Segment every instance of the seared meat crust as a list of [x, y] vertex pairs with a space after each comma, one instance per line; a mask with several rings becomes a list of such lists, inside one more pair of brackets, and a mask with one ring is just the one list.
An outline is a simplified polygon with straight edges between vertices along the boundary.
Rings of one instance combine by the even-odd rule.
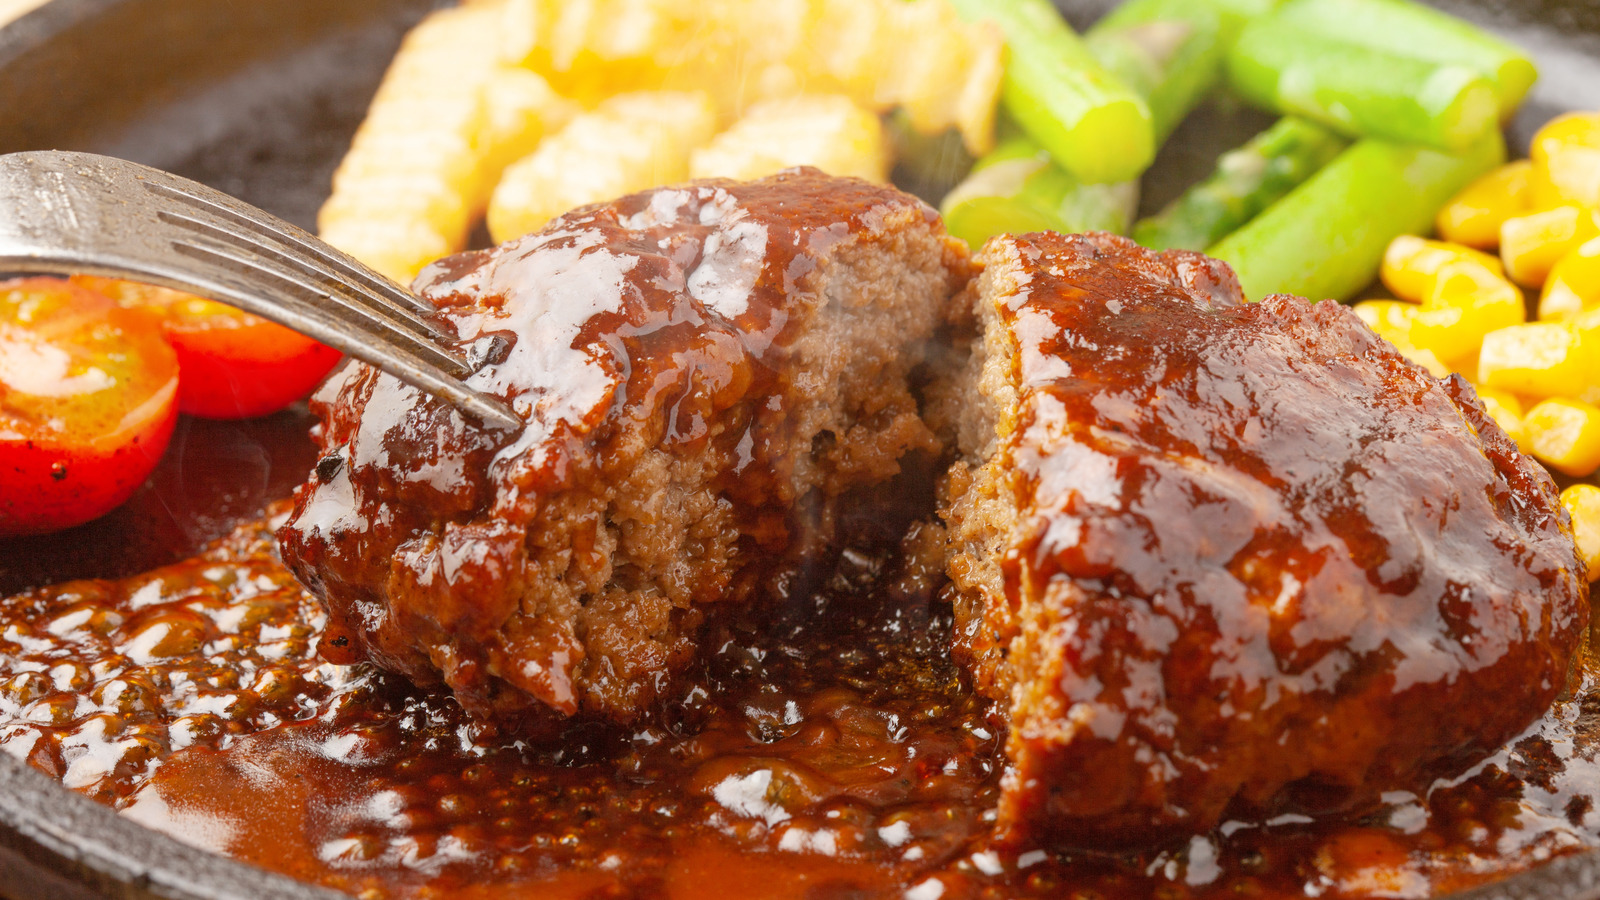
[[528, 423], [520, 436], [499, 435], [466, 423], [456, 411], [387, 375], [354, 364], [315, 397], [324, 461], [297, 494], [294, 516], [280, 533], [284, 559], [331, 610], [327, 652], [341, 659], [371, 659], [424, 685], [445, 684], [472, 711], [531, 732], [578, 714], [627, 723], [647, 713], [693, 656], [705, 607], [746, 597], [761, 572], [827, 538], [833, 497], [895, 475], [901, 455], [938, 448], [906, 384], [951, 297], [969, 280], [968, 256], [925, 204], [893, 189], [797, 169], [754, 183], [713, 181], [651, 191], [569, 213], [532, 235], [498, 248], [447, 259], [423, 273], [417, 286], [482, 366], [469, 383], [509, 400]]
[[1019, 844], [1114, 845], [1216, 826], [1226, 814], [1352, 808], [1494, 749], [1531, 723], [1565, 687], [1588, 618], [1587, 587], [1553, 482], [1506, 438], [1461, 379], [1436, 380], [1379, 339], [1346, 307], [1279, 296], [1246, 306], [1226, 266], [1193, 253], [1150, 253], [1116, 236], [1035, 234], [997, 238], [984, 250], [976, 310], [984, 331], [963, 384], [946, 391], [974, 398], [963, 429], [970, 466], [958, 466], [944, 486], [961, 656], [980, 687], [1008, 708], [1012, 728], [998, 826], [1003, 839]]

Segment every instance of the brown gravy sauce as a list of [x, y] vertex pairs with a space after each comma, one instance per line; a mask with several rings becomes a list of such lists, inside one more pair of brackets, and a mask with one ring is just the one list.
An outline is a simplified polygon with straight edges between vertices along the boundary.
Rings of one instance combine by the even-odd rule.
[[681, 729], [572, 730], [558, 750], [537, 750], [478, 730], [454, 705], [371, 670], [330, 666], [315, 655], [324, 615], [277, 561], [271, 533], [278, 516], [242, 527], [192, 560], [121, 581], [72, 582], [0, 599], [0, 749], [136, 820], [192, 844], [364, 898], [582, 897], [1003, 898], [1422, 897], [1494, 879], [1564, 853], [1600, 845], [1600, 669], [1587, 665], [1580, 689], [1495, 756], [1417, 796], [1393, 792], [1382, 810], [1352, 822], [1285, 816], [1266, 822], [1234, 822], [1175, 846], [1120, 854], [1003, 854], [986, 847], [1003, 734], [948, 659], [949, 610], [932, 596], [933, 580], [887, 545], [845, 549], [828, 577], [812, 584], [780, 584], [744, 618], [716, 624], [712, 655], [679, 702]]

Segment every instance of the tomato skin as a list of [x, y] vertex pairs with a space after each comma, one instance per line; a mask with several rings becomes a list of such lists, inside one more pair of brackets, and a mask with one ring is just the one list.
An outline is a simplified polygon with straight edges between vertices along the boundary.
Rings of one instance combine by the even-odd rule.
[[160, 404], [163, 411], [124, 441], [104, 442], [105, 446], [55, 441], [26, 441], [14, 446], [0, 440], [0, 538], [57, 531], [90, 521], [122, 505], [143, 483], [159, 461], [168, 444], [177, 420], [176, 383]]
[[177, 355], [180, 373], [179, 409], [185, 413], [215, 419], [249, 418], [273, 413], [308, 395], [341, 358], [340, 352], [273, 323], [260, 321], [226, 331], [166, 329], [166, 335]]
[[155, 317], [177, 355], [180, 372], [179, 410], [188, 414], [217, 419], [249, 418], [273, 413], [308, 395], [342, 357], [340, 353], [292, 330], [228, 306], [169, 289], [106, 278], [75, 276], [72, 282], [110, 297], [124, 307]]
[[155, 324], [146, 317], [121, 309], [104, 297], [56, 279], [36, 278], [0, 283], [0, 537], [59, 530], [89, 521], [119, 506], [144, 482], [164, 452], [176, 422], [178, 383], [176, 358]]

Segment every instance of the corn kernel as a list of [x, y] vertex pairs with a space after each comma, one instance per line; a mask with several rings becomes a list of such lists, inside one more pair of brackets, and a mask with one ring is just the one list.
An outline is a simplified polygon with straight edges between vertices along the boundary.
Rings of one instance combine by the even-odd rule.
[[1600, 467], [1600, 408], [1583, 402], [1564, 398], [1555, 398], [1543, 401], [1530, 410], [1524, 419], [1534, 456], [1553, 468], [1574, 477], [1585, 477]]
[[1438, 358], [1432, 351], [1419, 348], [1413, 342], [1410, 329], [1420, 308], [1417, 304], [1392, 300], [1368, 300], [1355, 304], [1353, 308], [1357, 314], [1373, 331], [1386, 340], [1405, 358], [1429, 371], [1434, 377], [1445, 378], [1451, 373], [1451, 368]]
[[1580, 313], [1565, 323], [1574, 337], [1576, 347], [1575, 354], [1583, 375], [1583, 383], [1580, 389], [1566, 396], [1600, 405], [1600, 308], [1592, 308]]
[[1501, 226], [1508, 219], [1531, 211], [1533, 194], [1531, 179], [1535, 164], [1528, 160], [1519, 160], [1507, 164], [1473, 182], [1441, 210], [1436, 220], [1437, 231], [1444, 240], [1475, 248], [1486, 249], [1498, 246]]
[[1539, 287], [1543, 285], [1555, 263], [1572, 250], [1600, 235], [1600, 227], [1594, 211], [1568, 205], [1509, 219], [1501, 227], [1501, 255], [1507, 272], [1514, 281], [1529, 287]]
[[1536, 133], [1531, 144], [1530, 155], [1534, 164], [1544, 164], [1553, 155], [1565, 149], [1575, 147], [1600, 148], [1600, 112], [1575, 112], [1558, 116], [1542, 127]]
[[1534, 183], [1536, 201], [1543, 205], [1571, 204], [1592, 209], [1600, 207], [1600, 113], [1586, 112], [1568, 114], [1555, 119], [1536, 134], [1532, 146], [1532, 161], [1541, 173]]
[[1561, 258], [1552, 269], [1541, 296], [1538, 313], [1541, 319], [1552, 320], [1569, 319], [1587, 310], [1600, 306], [1600, 238], [1581, 245]]
[[1485, 386], [1533, 397], [1582, 396], [1590, 377], [1588, 361], [1582, 348], [1587, 342], [1582, 340], [1578, 331], [1564, 323], [1536, 322], [1503, 328], [1485, 335], [1480, 350], [1476, 382]]
[[1573, 533], [1579, 556], [1583, 560], [1590, 582], [1600, 579], [1600, 487], [1586, 484], [1569, 486], [1560, 496], [1560, 501], [1571, 517]]
[[1532, 449], [1523, 417], [1523, 408], [1521, 402], [1515, 395], [1508, 392], [1482, 386], [1475, 386], [1476, 392], [1486, 411], [1524, 453]]
[[1429, 283], [1421, 305], [1412, 320], [1410, 334], [1412, 343], [1446, 361], [1455, 361], [1476, 352], [1487, 334], [1506, 327], [1522, 324], [1525, 318], [1525, 306], [1521, 291], [1490, 268], [1473, 259], [1459, 259], [1440, 268]]
[[1353, 311], [1378, 335], [1392, 342], [1403, 341], [1409, 342], [1411, 328], [1416, 313], [1420, 308], [1417, 304], [1403, 301], [1391, 300], [1367, 300], [1354, 304]]
[[1431, 281], [1442, 267], [1464, 259], [1477, 261], [1498, 275], [1504, 274], [1499, 258], [1464, 246], [1426, 239], [1411, 235], [1403, 235], [1394, 239], [1386, 250], [1380, 273], [1383, 282], [1396, 296], [1406, 300], [1421, 301]]

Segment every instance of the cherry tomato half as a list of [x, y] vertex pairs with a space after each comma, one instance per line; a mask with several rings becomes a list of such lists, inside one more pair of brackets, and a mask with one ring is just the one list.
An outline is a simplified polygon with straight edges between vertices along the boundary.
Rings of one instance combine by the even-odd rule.
[[0, 536], [53, 531], [91, 520], [122, 504], [148, 476], [167, 446], [177, 416], [178, 370], [175, 355], [156, 324], [147, 317], [123, 309], [108, 298], [57, 279], [35, 278], [0, 282]]
[[179, 360], [180, 376], [179, 408], [182, 412], [209, 418], [245, 418], [272, 413], [309, 394], [339, 359], [340, 353], [289, 329], [226, 305], [174, 290], [118, 280], [76, 275], [73, 282], [106, 295], [126, 308], [142, 310], [157, 317]]

